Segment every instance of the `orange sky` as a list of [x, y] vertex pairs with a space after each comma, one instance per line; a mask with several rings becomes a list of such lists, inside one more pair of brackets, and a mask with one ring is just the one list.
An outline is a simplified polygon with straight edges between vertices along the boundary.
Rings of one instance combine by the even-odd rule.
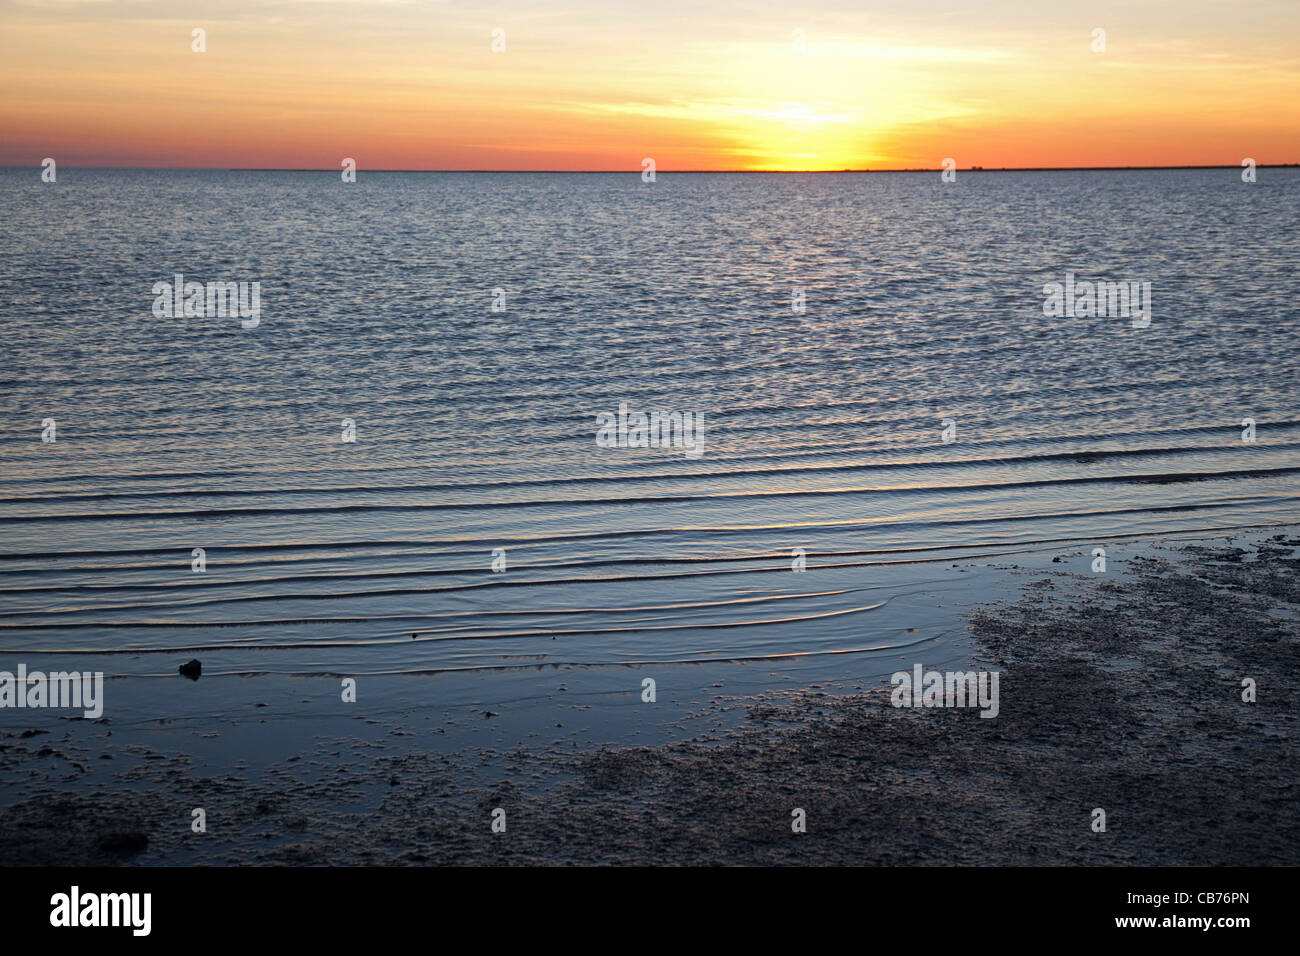
[[[1126, 0], [1114, 3], [1027, 3], [1011, 0], [926, 4], [896, 0], [812, 0], [803, 8], [775, 2], [541, 0], [483, 5], [417, 0], [0, 0], [0, 163], [37, 166], [46, 155], [65, 165], [333, 168], [349, 156], [363, 169], [640, 169], [642, 157], [654, 157], [659, 169], [936, 168], [949, 156], [960, 166], [1237, 165], [1246, 156], [1263, 163], [1300, 162], [1300, 3], [1295, 0]], [[206, 53], [191, 52], [191, 30], [206, 30]], [[505, 52], [491, 51], [493, 28], [505, 30]], [[1106, 52], [1091, 50], [1096, 27], [1106, 30]]]

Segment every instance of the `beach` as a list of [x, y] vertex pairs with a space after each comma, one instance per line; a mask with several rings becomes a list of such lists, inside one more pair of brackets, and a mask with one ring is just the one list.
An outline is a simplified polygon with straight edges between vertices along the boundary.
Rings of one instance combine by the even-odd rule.
[[[447, 713], [427, 710], [298, 727], [303, 751], [261, 772], [249, 770], [257, 721], [218, 720], [165, 744], [154, 727], [121, 728], [108, 721], [75, 721], [47, 732], [7, 730], [0, 750], [10, 801], [1, 814], [7, 858], [32, 864], [741, 865], [1296, 865], [1297, 828], [1294, 812], [1300, 757], [1295, 744], [1300, 644], [1300, 539], [1293, 525], [1189, 541], [1146, 538], [1126, 542], [1114, 573], [1091, 573], [1086, 547], [970, 565], [990, 589], [1001, 578], [1005, 597], [963, 611], [973, 650], [965, 665], [1001, 673], [999, 713], [988, 720], [972, 709], [893, 707], [888, 681], [862, 687], [831, 683], [735, 697], [721, 689], [695, 704], [709, 726], [681, 725], [680, 738], [653, 746], [506, 745], [439, 747], [450, 731]], [[251, 751], [226, 766], [196, 766], [185, 742], [216, 733]], [[207, 832], [191, 831], [191, 807], [206, 807]], [[1246, 677], [1259, 688], [1253, 704], [1241, 699]], [[505, 810], [505, 832], [492, 832], [493, 810]], [[791, 830], [796, 808], [806, 812], [806, 832]], [[580, 718], [593, 725], [605, 717], [594, 707]], [[1098, 807], [1106, 811], [1105, 831], [1093, 829]]]

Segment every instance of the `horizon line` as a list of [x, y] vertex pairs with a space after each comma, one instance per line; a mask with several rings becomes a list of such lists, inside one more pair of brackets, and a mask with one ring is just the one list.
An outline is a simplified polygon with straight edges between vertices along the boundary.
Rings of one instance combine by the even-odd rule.
[[[1180, 164], [1144, 165], [997, 167], [970, 166], [954, 168], [959, 172], [1020, 172], [1218, 169], [1242, 169], [1244, 164]], [[849, 168], [839, 169], [656, 169], [656, 173], [675, 174], [796, 174], [891, 173], [944, 172], [943, 167]], [[517, 169], [425, 168], [417, 169], [358, 167], [356, 171], [367, 173], [474, 173], [519, 174], [524, 173], [547, 174], [616, 174], [641, 175], [641, 169]], [[64, 169], [105, 169], [171, 171], [276, 172], [307, 172], [338, 173], [342, 167], [223, 167], [189, 166], [89, 165], [59, 164]], [[1300, 168], [1300, 162], [1256, 163], [1256, 168]], [[42, 168], [38, 164], [6, 164], [3, 168]]]

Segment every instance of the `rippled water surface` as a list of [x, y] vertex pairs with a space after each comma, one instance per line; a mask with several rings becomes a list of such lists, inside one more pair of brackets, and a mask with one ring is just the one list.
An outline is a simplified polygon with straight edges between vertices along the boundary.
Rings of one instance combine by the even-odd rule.
[[[1297, 519], [1300, 414], [1296, 409], [1300, 170], [1264, 170], [1248, 185], [1232, 170], [1006, 173], [828, 175], [664, 174], [648, 185], [635, 174], [364, 174], [348, 185], [335, 173], [63, 170], [51, 185], [31, 169], [0, 169], [0, 400], [0, 666], [37, 655], [121, 675], [174, 674], [176, 654], [202, 654], [206, 674], [506, 672], [540, 665], [753, 660], [901, 647], [927, 634], [924, 605], [953, 584], [952, 558], [1133, 534], [1236, 527]], [[1150, 281], [1154, 316], [1145, 330], [1120, 317], [1045, 318], [1042, 287], [1070, 271], [1085, 279]], [[230, 318], [155, 318], [153, 286], [178, 273], [190, 280], [260, 281], [261, 318], [253, 330]], [[702, 413], [705, 453], [597, 447], [596, 415], [629, 408]], [[793, 548], [806, 549], [808, 573], [791, 573]], [[206, 549], [207, 571], [191, 571], [191, 549]], [[1257, 422], [1257, 442], [1241, 441], [1243, 418]], [[494, 548], [505, 548], [506, 572], [490, 571]], [[43, 420], [55, 419], [57, 442], [41, 442]], [[355, 421], [356, 443], [342, 442], [342, 420]], [[956, 422], [956, 441], [942, 442], [943, 420]], [[804, 289], [806, 313], [792, 310], [793, 290]]]

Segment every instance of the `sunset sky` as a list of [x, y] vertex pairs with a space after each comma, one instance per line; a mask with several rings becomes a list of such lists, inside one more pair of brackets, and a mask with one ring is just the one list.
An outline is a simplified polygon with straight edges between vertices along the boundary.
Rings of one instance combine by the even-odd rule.
[[[538, 0], [484, 4], [430, 0], [0, 0], [0, 164], [36, 165], [48, 155], [63, 165], [330, 168], [353, 156], [361, 169], [456, 169], [639, 170], [643, 157], [654, 157], [659, 169], [937, 168], [946, 156], [967, 167], [1223, 164], [1300, 162], [1300, 3], [1295, 0], [1127, 0], [1120, 2], [845, 0], [782, 2]], [[207, 52], [191, 52], [191, 30], [205, 29]], [[491, 52], [493, 28], [505, 30], [505, 52]], [[1106, 52], [1091, 51], [1096, 27], [1106, 30]], [[804, 52], [795, 51], [794, 30], [804, 31]]]

